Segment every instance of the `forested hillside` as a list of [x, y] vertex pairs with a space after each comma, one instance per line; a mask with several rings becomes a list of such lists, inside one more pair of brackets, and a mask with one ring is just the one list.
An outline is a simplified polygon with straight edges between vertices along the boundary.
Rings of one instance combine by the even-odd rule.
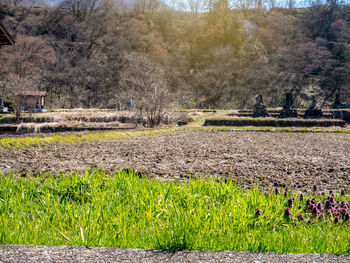
[[187, 107], [197, 107], [202, 101], [207, 108], [250, 107], [258, 93], [263, 94], [267, 106], [280, 106], [285, 91], [293, 91], [298, 106], [307, 107], [312, 96], [316, 96], [323, 106], [329, 106], [333, 101], [336, 93], [341, 92], [348, 103], [350, 96], [350, 46], [350, 6], [337, 4], [336, 0], [306, 8], [260, 8], [258, 1], [256, 8], [231, 8], [225, 0], [210, 1], [203, 13], [194, 8], [189, 11], [178, 11], [150, 0], [144, 6], [140, 5], [129, 11], [112, 7], [111, 1], [101, 2], [98, 9], [91, 5], [92, 1], [81, 1], [84, 5], [76, 6], [74, 1], [65, 1], [60, 8], [30, 7], [4, 4], [0, 6], [0, 19], [16, 39], [17, 46], [3, 47], [0, 52], [0, 95], [10, 97], [18, 90], [43, 90], [48, 92], [48, 103], [50, 107], [116, 107], [118, 101], [124, 102], [131, 98], [136, 104], [140, 99], [166, 100], [176, 105], [179, 99], [184, 99]]

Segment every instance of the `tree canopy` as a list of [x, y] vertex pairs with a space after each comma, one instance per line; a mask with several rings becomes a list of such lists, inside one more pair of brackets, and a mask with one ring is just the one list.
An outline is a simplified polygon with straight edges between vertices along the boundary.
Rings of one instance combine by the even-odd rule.
[[298, 98], [296, 104], [301, 107], [309, 105], [311, 97], [316, 96], [324, 106], [331, 104], [336, 93], [342, 93], [344, 98], [350, 98], [349, 78], [350, 64], [350, 7], [335, 0], [315, 4], [307, 8], [294, 8], [293, 2], [285, 2], [285, 8], [277, 8], [274, 1], [243, 0], [232, 2], [225, 0], [211, 0], [206, 3], [194, 0], [177, 5], [191, 7], [173, 9], [155, 0], [137, 0], [133, 8], [121, 9], [112, 2], [89, 0], [65, 0], [59, 8], [27, 7], [14, 3], [0, 4], [0, 15], [2, 22], [16, 39], [17, 46], [3, 48], [0, 53], [0, 96], [9, 96], [14, 89], [25, 89], [30, 82], [30, 87], [48, 92], [48, 104], [52, 107], [116, 107], [118, 101], [125, 101], [130, 99], [141, 100], [140, 94], [153, 94], [155, 89], [165, 91], [174, 103], [183, 98], [188, 107], [197, 107], [201, 101], [205, 106], [214, 108], [247, 107], [252, 105], [257, 94], [263, 94], [268, 106], [280, 106], [285, 92], [290, 91]]

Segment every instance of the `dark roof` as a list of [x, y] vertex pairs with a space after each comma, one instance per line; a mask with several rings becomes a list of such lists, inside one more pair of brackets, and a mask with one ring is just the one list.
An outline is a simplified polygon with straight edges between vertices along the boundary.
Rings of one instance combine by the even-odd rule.
[[13, 38], [1, 22], [0, 23], [0, 46], [3, 45], [14, 45], [15, 43], [14, 39]]
[[44, 91], [20, 91], [15, 93], [17, 94], [15, 95], [20, 96], [46, 96], [46, 92]]

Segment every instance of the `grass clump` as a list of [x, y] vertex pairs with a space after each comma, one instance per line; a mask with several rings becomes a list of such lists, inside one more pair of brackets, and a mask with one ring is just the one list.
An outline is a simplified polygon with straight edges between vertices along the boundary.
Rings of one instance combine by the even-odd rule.
[[118, 139], [122, 138], [139, 136], [155, 134], [178, 131], [174, 128], [161, 128], [159, 129], [146, 130], [116, 131], [101, 132], [79, 133], [53, 134], [48, 135], [44, 134], [29, 136], [6, 136], [0, 137], [0, 149], [9, 148], [26, 148], [37, 145], [46, 145], [60, 143], [74, 143], [84, 141], [94, 141]]
[[[340, 215], [325, 212], [323, 217], [318, 213], [313, 215], [313, 202], [317, 208], [321, 202], [342, 212], [344, 207], [348, 205], [349, 196], [343, 192], [340, 194], [332, 193], [331, 197], [316, 194], [301, 196], [291, 192], [272, 191], [268, 193], [262, 192], [257, 186], [250, 190], [244, 190], [231, 181], [219, 181], [211, 178], [191, 179], [182, 183], [147, 179], [131, 171], [117, 171], [113, 174], [107, 174], [102, 170], [86, 170], [84, 174], [75, 173], [47, 174], [22, 178], [16, 175], [0, 175], [0, 244], [72, 245], [95, 246], [114, 246], [128, 248], [146, 248], [175, 250], [182, 249], [211, 250], [236, 250], [267, 251], [289, 253], [334, 253], [338, 254], [350, 252], [350, 223]], [[327, 205], [322, 205], [325, 211]], [[337, 215], [338, 221], [334, 222]]]

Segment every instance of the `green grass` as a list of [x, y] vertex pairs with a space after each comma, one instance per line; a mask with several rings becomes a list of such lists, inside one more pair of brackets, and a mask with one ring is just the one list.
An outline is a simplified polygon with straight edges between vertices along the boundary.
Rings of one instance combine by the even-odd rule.
[[121, 131], [96, 132], [80, 133], [52, 134], [48, 135], [46, 134], [34, 135], [19, 137], [14, 136], [4, 137], [0, 137], [0, 149], [9, 148], [27, 148], [36, 145], [46, 145], [60, 143], [74, 143], [84, 141], [91, 141], [108, 140], [139, 136], [155, 134], [178, 131], [174, 128], [165, 128], [139, 131], [141, 130]]
[[38, 145], [47, 145], [61, 143], [75, 143], [85, 141], [105, 141], [124, 138], [165, 133], [174, 132], [179, 132], [183, 130], [200, 130], [216, 132], [217, 131], [257, 131], [266, 132], [311, 133], [350, 133], [350, 129], [346, 128], [336, 128], [338, 127], [322, 128], [317, 127], [311, 128], [293, 128], [263, 127], [219, 126], [196, 127], [194, 126], [186, 126], [184, 127], [155, 129], [149, 130], [131, 130], [126, 132], [124, 131], [91, 132], [81, 133], [69, 133], [45, 134], [40, 134], [21, 136], [16, 136], [0, 137], [0, 149], [11, 148], [26, 148]]
[[[82, 174], [69, 174], [63, 172], [59, 175], [49, 174], [21, 177], [17, 175], [0, 176], [0, 244], [69, 245], [94, 246], [114, 246], [128, 248], [219, 250], [235, 250], [268, 251], [288, 253], [334, 253], [338, 254], [350, 252], [350, 222], [337, 224], [313, 218], [311, 223], [299, 222], [295, 225], [283, 216], [287, 200], [284, 194], [262, 193], [257, 186], [250, 190], [243, 190], [231, 181], [219, 181], [215, 179], [191, 179], [182, 183], [147, 179], [129, 171], [118, 171], [108, 176], [103, 170], [87, 170]], [[298, 205], [305, 206], [305, 201], [300, 200], [296, 194], [290, 193], [288, 197], [294, 196], [296, 199], [291, 211], [295, 215], [300, 212]], [[347, 200], [349, 196], [336, 195], [336, 200]], [[262, 208], [262, 215], [256, 215], [256, 207]]]

